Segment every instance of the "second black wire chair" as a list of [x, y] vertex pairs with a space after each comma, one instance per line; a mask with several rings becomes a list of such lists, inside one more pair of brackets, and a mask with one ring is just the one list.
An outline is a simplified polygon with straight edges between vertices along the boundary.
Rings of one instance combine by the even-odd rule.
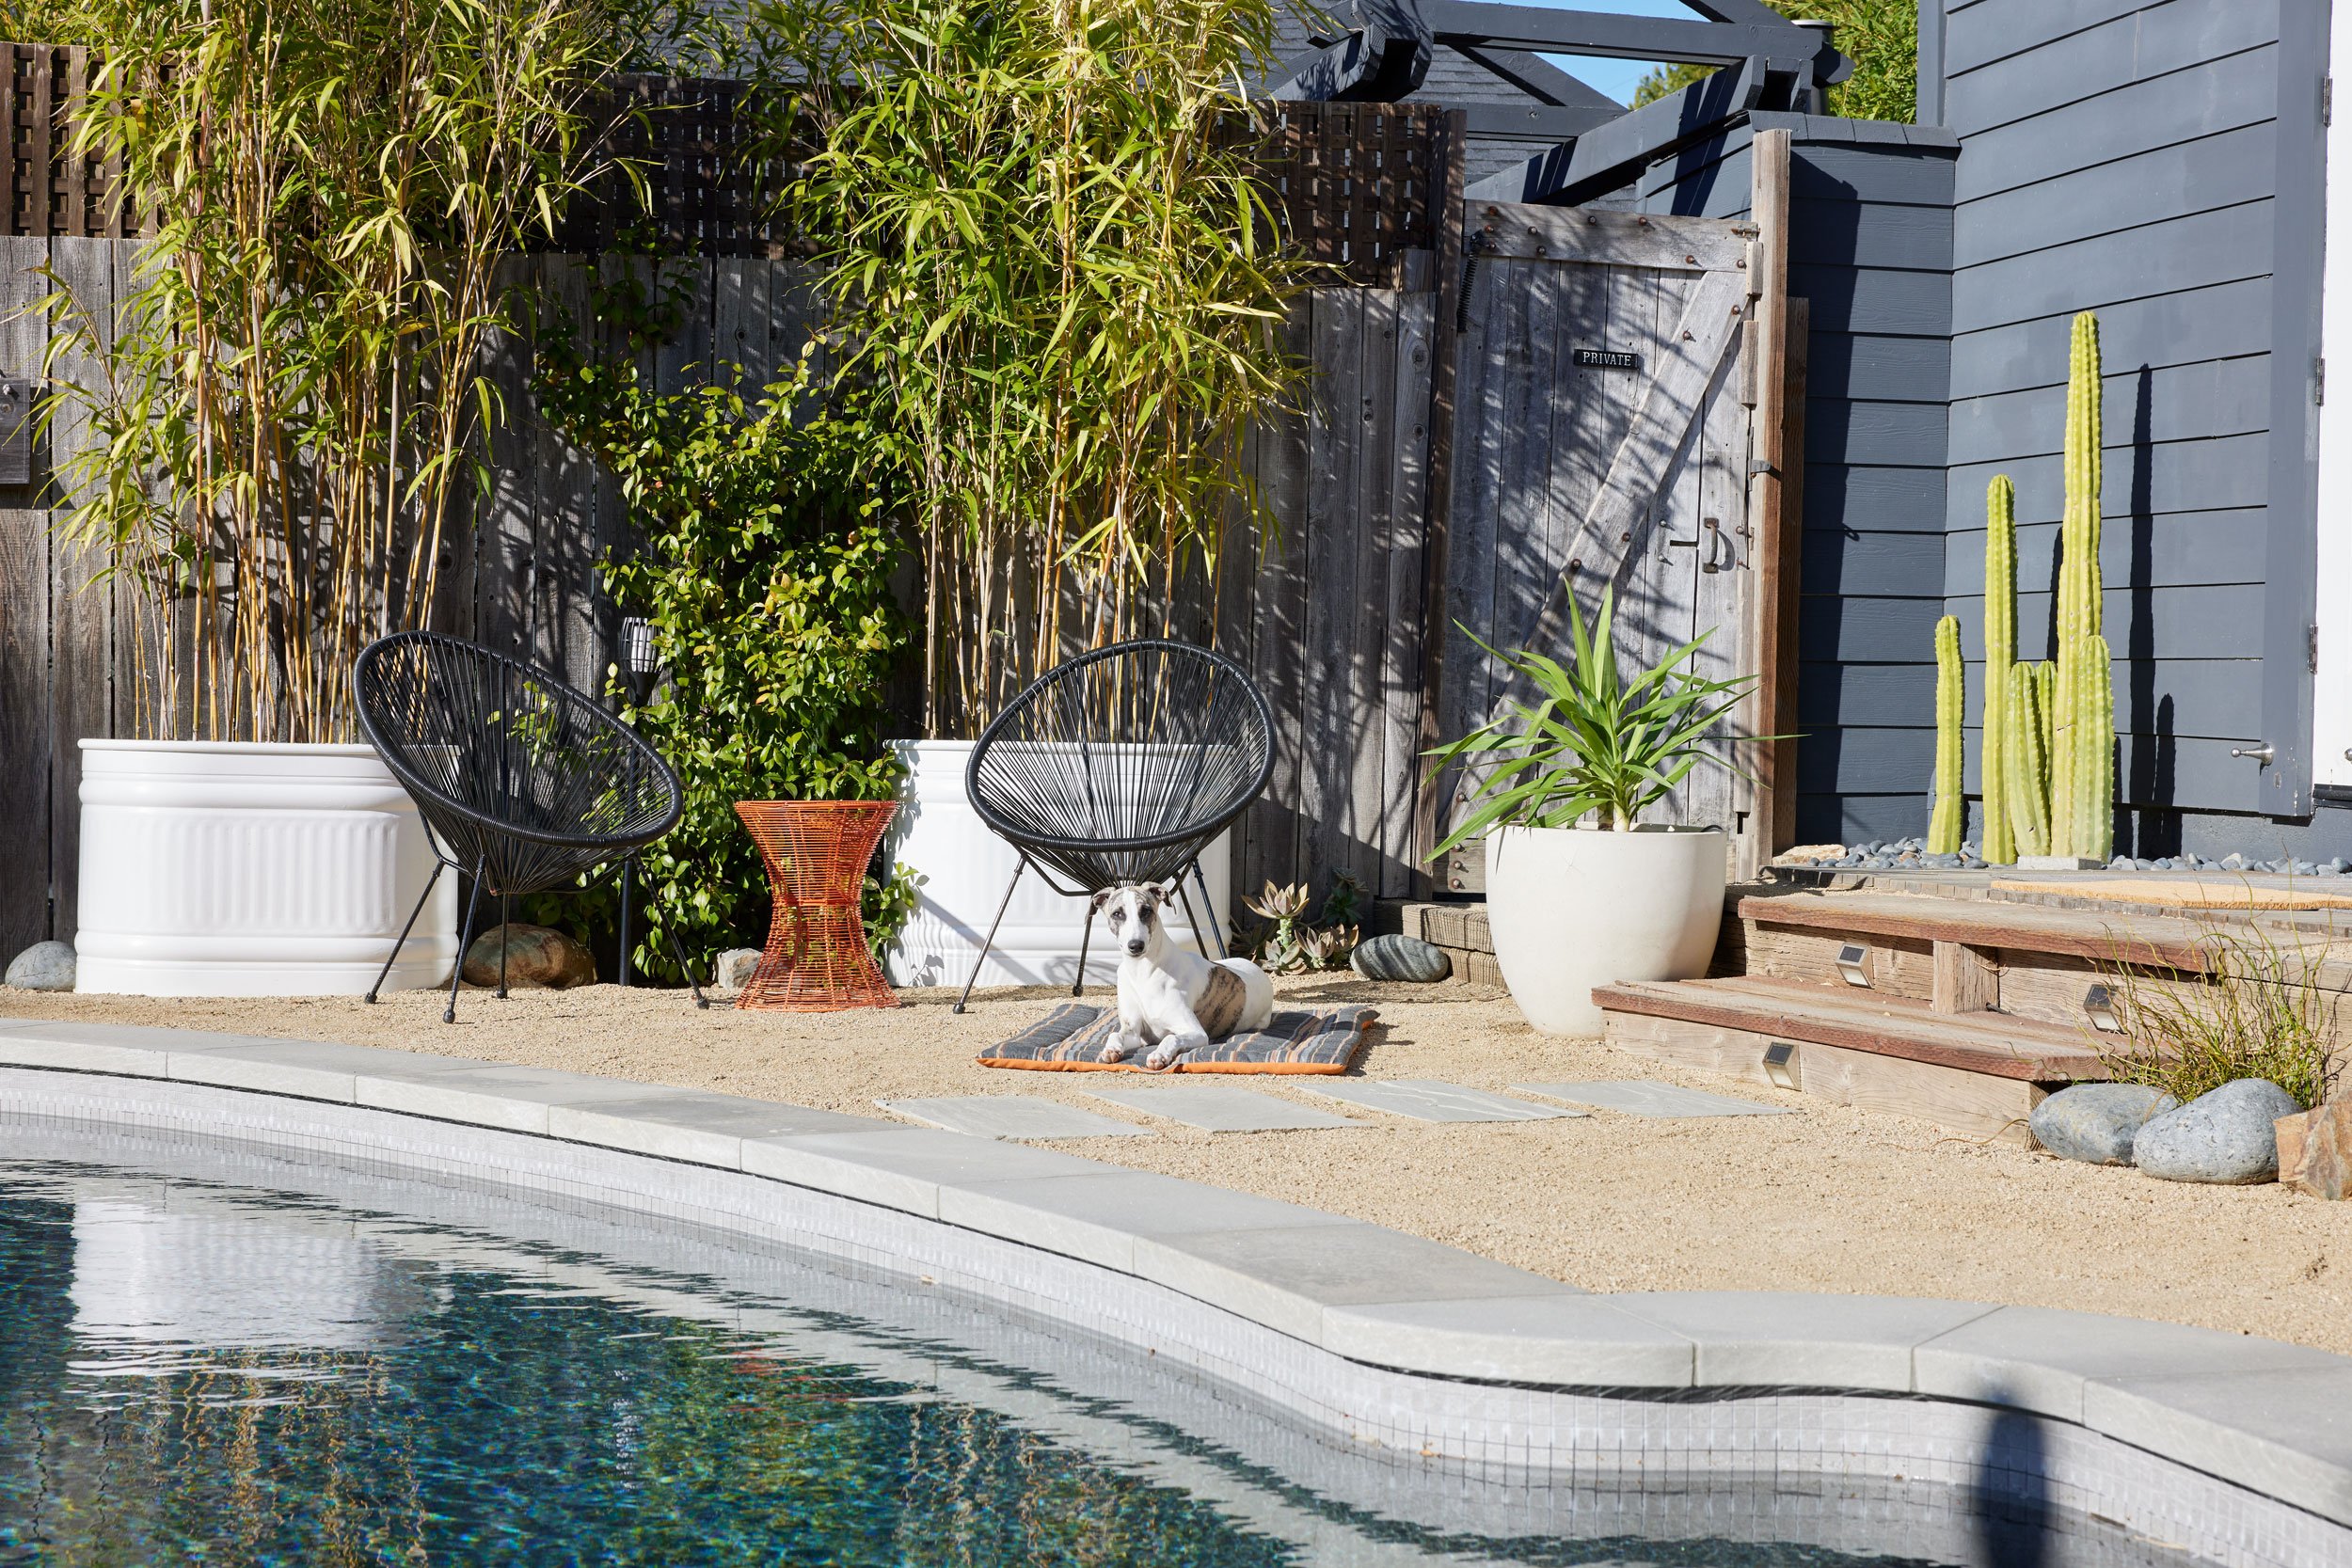
[[[1080, 655], [1041, 676], [987, 726], [967, 765], [967, 796], [977, 816], [1022, 855], [955, 1009], [962, 1012], [1020, 879], [1032, 867], [1057, 893], [1078, 897], [1122, 882], [1174, 883], [1199, 941], [1204, 914], [1222, 952], [1225, 944], [1199, 863], [1200, 853], [1263, 793], [1273, 767], [1273, 714], [1265, 698], [1239, 663], [1210, 650], [1176, 641], [1143, 639]], [[1093, 919], [1089, 907], [1073, 995], [1082, 987]], [[1183, 884], [1187, 870], [1201, 894], [1203, 911], [1196, 914]]]
[[[603, 866], [628, 872], [639, 851], [670, 832], [684, 810], [680, 781], [659, 752], [591, 698], [551, 673], [491, 649], [444, 635], [412, 631], [382, 638], [361, 650], [353, 672], [359, 721], [386, 765], [418, 805], [441, 859], [393, 949], [405, 942], [444, 865], [473, 879], [444, 1022], [454, 1022], [454, 1003], [464, 966], [463, 948], [485, 888], [500, 895], [502, 936], [513, 895], [574, 888], [582, 876]], [[670, 947], [700, 1006], [707, 1006], [673, 930], [665, 927]], [[501, 940], [500, 996], [506, 995], [505, 943]], [[622, 930], [624, 980], [628, 942], [626, 900]], [[373, 1004], [391, 963], [389, 958], [367, 999]]]

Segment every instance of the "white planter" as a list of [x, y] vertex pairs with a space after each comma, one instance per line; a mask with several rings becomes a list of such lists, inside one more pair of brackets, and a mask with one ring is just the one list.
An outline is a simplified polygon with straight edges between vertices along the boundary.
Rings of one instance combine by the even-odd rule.
[[1603, 1017], [1590, 996], [1594, 987], [1617, 982], [1693, 978], [1705, 974], [1717, 941], [1727, 872], [1727, 837], [1718, 830], [1640, 829], [1634, 832], [1508, 827], [1491, 832], [1486, 840], [1487, 915], [1498, 964], [1516, 1002], [1537, 1031], [1558, 1035], [1599, 1034]]
[[[982, 823], [966, 795], [966, 768], [977, 742], [928, 740], [894, 743], [908, 769], [898, 816], [886, 841], [886, 857], [920, 874], [919, 906], [897, 945], [884, 958], [889, 977], [896, 986], [962, 986], [1019, 861], [1019, 852]], [[1070, 985], [1077, 975], [1088, 899], [1057, 895], [1033, 869], [1023, 875], [978, 977], [978, 985]], [[1230, 932], [1230, 834], [1220, 834], [1200, 859], [1219, 924]], [[1099, 932], [1087, 959], [1088, 984], [1114, 985], [1117, 960]], [[1194, 940], [1181, 903], [1172, 907], [1169, 937], [1189, 946]], [[1186, 890], [1197, 905], [1200, 889], [1186, 877]]]
[[[369, 746], [155, 741], [83, 740], [77, 991], [149, 995], [307, 995], [363, 993], [373, 982], [436, 864], [425, 828], [412, 802]], [[444, 875], [386, 981], [387, 990], [445, 984], [456, 958], [457, 877]]]

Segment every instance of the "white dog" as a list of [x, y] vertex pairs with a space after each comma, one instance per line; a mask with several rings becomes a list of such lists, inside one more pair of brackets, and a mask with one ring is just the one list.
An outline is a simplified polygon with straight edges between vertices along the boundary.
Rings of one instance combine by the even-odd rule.
[[1273, 1011], [1273, 987], [1265, 972], [1244, 958], [1213, 961], [1170, 943], [1161, 913], [1169, 895], [1159, 885], [1124, 885], [1096, 893], [1092, 907], [1104, 920], [1111, 939], [1122, 945], [1118, 980], [1119, 1029], [1100, 1056], [1104, 1062], [1118, 1062], [1148, 1046], [1152, 1047], [1143, 1065], [1154, 1070], [1167, 1069], [1190, 1051], [1216, 1039], [1265, 1028]]

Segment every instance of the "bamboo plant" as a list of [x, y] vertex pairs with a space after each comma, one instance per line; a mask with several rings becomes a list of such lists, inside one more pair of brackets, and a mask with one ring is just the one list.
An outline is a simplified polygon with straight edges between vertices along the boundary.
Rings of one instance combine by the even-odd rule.
[[501, 334], [515, 325], [500, 267], [553, 219], [590, 154], [581, 104], [635, 36], [620, 11], [599, 0], [88, 0], [86, 21], [106, 46], [106, 71], [75, 120], [78, 150], [119, 161], [116, 196], [152, 219], [126, 291], [108, 309], [69, 277], [54, 276], [45, 419], [56, 441], [70, 537], [103, 553], [105, 574], [135, 584], [142, 732], [181, 736], [320, 742], [352, 737], [351, 659], [373, 636], [429, 620], [450, 560], [465, 548], [484, 430], [509, 416], [486, 372]]
[[821, 40], [846, 92], [799, 95], [795, 114], [816, 119], [824, 147], [793, 198], [800, 230], [819, 238], [847, 372], [883, 388], [919, 483], [926, 732], [939, 737], [969, 730], [1037, 673], [1077, 649], [1168, 628], [1177, 586], [1208, 584], [1264, 520], [1236, 461], [1244, 430], [1294, 404], [1305, 372], [1280, 337], [1285, 309], [1315, 265], [1280, 244], [1243, 139], [1231, 135], [1236, 86], [1252, 77], [1274, 47], [1275, 0], [878, 0], [809, 22], [812, 0], [776, 0], [758, 10], [764, 31], [782, 40]]

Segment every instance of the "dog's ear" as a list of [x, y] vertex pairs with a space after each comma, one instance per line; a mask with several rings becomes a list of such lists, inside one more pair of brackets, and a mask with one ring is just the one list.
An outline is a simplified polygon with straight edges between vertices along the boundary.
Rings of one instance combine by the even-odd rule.
[[1158, 908], [1164, 906], [1170, 895], [1167, 888], [1157, 883], [1147, 884], [1143, 891], [1153, 907]]
[[1091, 896], [1090, 907], [1093, 912], [1100, 914], [1106, 907], [1119, 889], [1114, 886], [1099, 890]]

